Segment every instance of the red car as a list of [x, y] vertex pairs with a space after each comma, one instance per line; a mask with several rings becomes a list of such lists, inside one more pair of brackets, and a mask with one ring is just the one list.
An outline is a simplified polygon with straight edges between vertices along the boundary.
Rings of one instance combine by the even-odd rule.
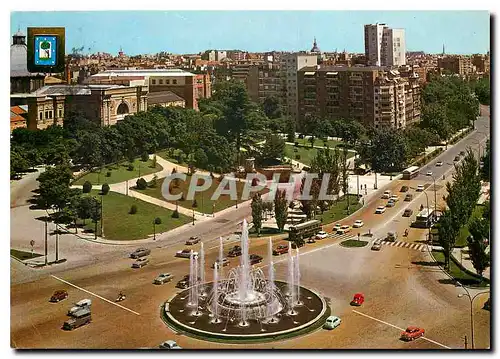
[[242, 251], [240, 246], [234, 246], [228, 253], [228, 257], [236, 257], [242, 255]]
[[411, 341], [419, 338], [423, 336], [425, 332], [426, 331], [422, 328], [417, 327], [413, 326], [409, 326], [405, 331], [401, 333], [401, 339], [405, 341]]
[[273, 255], [279, 255], [288, 253], [288, 245], [278, 245], [276, 249], [273, 250]]
[[261, 262], [263, 258], [261, 256], [254, 254], [250, 254], [249, 258], [251, 266], [252, 265], [253, 265]]
[[355, 306], [361, 306], [364, 302], [365, 299], [363, 294], [361, 293], [356, 293], [353, 298], [353, 299], [350, 303], [350, 305]]

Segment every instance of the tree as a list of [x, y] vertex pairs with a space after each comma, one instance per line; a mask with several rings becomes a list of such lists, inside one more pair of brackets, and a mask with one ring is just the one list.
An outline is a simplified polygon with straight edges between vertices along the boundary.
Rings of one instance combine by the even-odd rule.
[[85, 181], [82, 187], [83, 194], [84, 193], [90, 193], [92, 189], [92, 185], [90, 181]]
[[280, 105], [279, 100], [276, 96], [269, 96], [264, 99], [262, 106], [265, 115], [270, 119], [275, 119], [280, 118], [282, 114]]
[[474, 267], [479, 275], [481, 276], [484, 271], [489, 265], [489, 257], [485, 250], [487, 246], [487, 241], [489, 237], [489, 224], [487, 220], [481, 218], [477, 218], [470, 223], [469, 224], [469, 230], [471, 234], [467, 239], [470, 256]]
[[91, 217], [91, 210], [90, 197], [88, 196], [82, 196], [84, 197], [80, 197], [76, 203], [76, 209], [78, 217], [83, 220], [83, 224], [85, 225], [85, 221]]
[[288, 215], [288, 208], [285, 190], [277, 190], [275, 199], [274, 200], [275, 219], [279, 230], [281, 232], [283, 231]]
[[69, 186], [70, 182], [73, 178], [71, 171], [67, 165], [61, 165], [59, 166], [51, 167], [47, 168], [45, 172], [41, 173], [37, 180], [39, 181], [39, 194], [37, 199], [37, 203], [44, 208], [52, 208], [54, 207], [60, 211], [64, 208], [71, 198], [73, 192], [71, 191]]
[[452, 215], [450, 210], [445, 210], [442, 214], [440, 218], [438, 229], [438, 236], [440, 245], [443, 247], [443, 252], [445, 259], [445, 268], [449, 269], [451, 251], [454, 246], [456, 238], [458, 234], [458, 228], [454, 226]]
[[92, 221], [95, 225], [94, 236], [95, 241], [97, 238], [97, 224], [101, 218], [102, 214], [101, 212], [102, 204], [98, 199], [94, 197], [90, 197], [89, 205], [90, 207], [90, 217]]
[[11, 146], [10, 159], [10, 175], [12, 179], [15, 175], [16, 175], [21, 172], [23, 172], [29, 168], [29, 163], [27, 159], [25, 154], [23, 154], [22, 149], [18, 146]]
[[101, 192], [103, 195], [107, 195], [108, 194], [110, 190], [110, 186], [106, 183], [105, 183], [102, 185]]
[[252, 213], [253, 225], [255, 229], [258, 236], [260, 236], [260, 233], [262, 226], [263, 202], [260, 193], [259, 195], [258, 193], [253, 196], [251, 204]]
[[491, 172], [490, 168], [491, 164], [490, 143], [490, 140], [488, 139], [486, 143], [485, 151], [483, 156], [482, 159], [483, 164], [481, 170], [481, 175], [482, 179], [488, 182], [490, 182], [491, 178]]
[[405, 168], [409, 155], [408, 146], [401, 130], [386, 128], [382, 129], [375, 129], [370, 136], [371, 137], [370, 141], [362, 143], [359, 148], [359, 153], [363, 162], [369, 164], [375, 172], [388, 172], [399, 171]]
[[341, 177], [341, 181], [342, 191], [347, 202], [347, 211], [349, 214], [349, 188], [348, 183], [349, 185], [348, 168], [347, 154], [347, 150], [344, 146], [342, 153], [340, 165]]
[[408, 126], [404, 131], [404, 136], [407, 142], [409, 155], [415, 157], [424, 152], [427, 147], [438, 142], [440, 138], [434, 133], [432, 133], [425, 129], [415, 126]]
[[133, 204], [135, 205], [131, 205], [131, 207], [129, 211], [129, 214], [136, 214], [138, 210], [137, 205]]
[[273, 134], [266, 135], [266, 140], [262, 148], [260, 158], [260, 162], [264, 162], [267, 160], [272, 160], [279, 159], [283, 158], [285, 151], [285, 142], [280, 136]]
[[145, 179], [143, 178], [139, 178], [136, 182], [136, 188], [139, 190], [145, 190], [147, 187], [147, 183]]
[[199, 148], [195, 151], [194, 156], [194, 163], [195, 163], [197, 167], [206, 169], [208, 165], [209, 161], [208, 157], [206, 153], [202, 148]]
[[438, 136], [441, 141], [447, 141], [452, 133], [452, 129], [449, 122], [446, 117], [446, 106], [440, 103], [435, 103], [424, 106], [421, 117], [421, 122], [420, 126], [425, 129]]
[[156, 240], [156, 225], [160, 225], [162, 223], [161, 218], [157, 217], [153, 220], [154, 237], [154, 240]]
[[150, 188], [156, 188], [158, 185], [158, 176], [155, 174], [152, 179], [149, 183], [150, 184], [148, 184]]

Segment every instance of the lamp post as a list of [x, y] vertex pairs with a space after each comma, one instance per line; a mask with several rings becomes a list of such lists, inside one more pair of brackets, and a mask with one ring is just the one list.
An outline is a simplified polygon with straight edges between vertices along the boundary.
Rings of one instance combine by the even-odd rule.
[[427, 176], [430, 176], [433, 180], [434, 186], [434, 190], [435, 202], [434, 207], [435, 215], [437, 215], [437, 200], [436, 185], [435, 178], [431, 173], [427, 173]]
[[482, 294], [489, 293], [489, 291], [485, 291], [477, 293], [477, 294], [472, 297], [471, 296], [469, 292], [461, 283], [457, 281], [457, 282], [461, 288], [465, 290], [466, 294], [459, 294], [458, 297], [460, 298], [464, 296], [467, 296], [470, 302], [470, 316], [471, 336], [471, 346], [473, 350], [474, 348], [474, 333], [473, 312], [473, 302], [476, 297]]
[[192, 210], [192, 225], [195, 225], [195, 212], [193, 207]]

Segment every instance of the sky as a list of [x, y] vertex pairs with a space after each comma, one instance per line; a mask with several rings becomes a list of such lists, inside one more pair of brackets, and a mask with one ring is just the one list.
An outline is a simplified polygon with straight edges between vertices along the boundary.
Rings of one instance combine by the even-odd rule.
[[327, 52], [335, 51], [364, 52], [364, 24], [385, 23], [391, 28], [405, 28], [407, 51], [423, 51], [427, 53], [441, 53], [444, 43], [446, 53], [461, 54], [484, 53], [490, 50], [490, 14], [486, 11], [317, 11], [94, 11], [80, 12], [76, 11], [54, 12], [11, 12], [11, 35], [19, 29], [26, 33], [29, 26], [62, 26], [66, 28], [66, 53], [70, 52], [73, 47], [85, 47], [84, 53], [106, 52], [116, 55], [120, 48], [128, 55], [149, 54], [165, 51], [178, 54], [203, 52], [208, 49], [239, 49], [253, 52], [310, 50], [315, 36], [321, 50]]

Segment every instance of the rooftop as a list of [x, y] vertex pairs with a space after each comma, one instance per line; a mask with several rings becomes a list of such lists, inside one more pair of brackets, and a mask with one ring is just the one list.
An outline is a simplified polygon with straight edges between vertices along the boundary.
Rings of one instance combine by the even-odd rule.
[[188, 77], [190, 76], [194, 76], [192, 73], [178, 69], [139, 69], [137, 70], [107, 70], [94, 75], [91, 77], [114, 77], [112, 76], [120, 77], [127, 76], [125, 77], [136, 76], [144, 76], [148, 77], [161, 76], [184, 76]]
[[125, 88], [125, 86], [113, 85], [53, 85], [49, 86], [45, 86], [35, 91], [34, 95], [38, 96], [49, 95], [90, 95], [92, 89], [98, 89], [105, 90], [119, 88]]
[[155, 92], [149, 93], [147, 97], [148, 99], [148, 104], [154, 105], [155, 104], [163, 103], [174, 102], [184, 101], [185, 100], [181, 97], [170, 91], [164, 91], [160, 92]]

